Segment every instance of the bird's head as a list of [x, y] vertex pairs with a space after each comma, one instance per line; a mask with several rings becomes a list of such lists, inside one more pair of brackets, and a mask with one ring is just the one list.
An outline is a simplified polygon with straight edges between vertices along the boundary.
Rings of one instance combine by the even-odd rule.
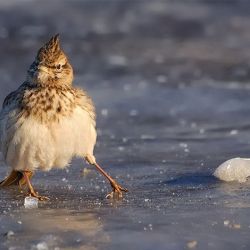
[[66, 56], [60, 47], [59, 40], [59, 34], [51, 38], [44, 46], [40, 48], [34, 61], [31, 65], [28, 71], [28, 80], [36, 84], [40, 84], [44, 85], [55, 84], [61, 85], [66, 84], [70, 85], [73, 80], [73, 70]]

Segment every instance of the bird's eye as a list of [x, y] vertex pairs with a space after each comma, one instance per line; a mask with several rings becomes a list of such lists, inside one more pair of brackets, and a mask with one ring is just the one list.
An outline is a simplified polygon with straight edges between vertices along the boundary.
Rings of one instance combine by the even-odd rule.
[[61, 64], [59, 64], [55, 67], [58, 69], [61, 69]]

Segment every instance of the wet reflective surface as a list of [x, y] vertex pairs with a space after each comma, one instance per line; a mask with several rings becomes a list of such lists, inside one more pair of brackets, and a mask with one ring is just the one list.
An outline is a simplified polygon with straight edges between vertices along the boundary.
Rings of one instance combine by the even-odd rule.
[[[130, 191], [121, 201], [105, 200], [105, 195], [110, 189], [109, 185], [92, 167], [87, 165], [80, 159], [74, 159], [68, 170], [56, 170], [46, 173], [37, 173], [32, 181], [39, 193], [50, 196], [50, 201], [39, 203], [38, 209], [24, 209], [24, 194], [15, 188], [1, 190], [0, 207], [0, 249], [177, 249], [249, 249], [250, 216], [250, 184], [226, 183], [217, 180], [211, 175], [216, 167], [225, 160], [235, 157], [249, 157], [250, 140], [250, 106], [249, 63], [250, 59], [249, 12], [243, 4], [211, 4], [203, 2], [188, 4], [176, 4], [165, 2], [121, 2], [105, 1], [101, 2], [55, 1], [48, 7], [49, 2], [24, 1], [20, 4], [12, 0], [8, 3], [1, 3], [0, 17], [2, 24], [0, 31], [1, 47], [1, 99], [23, 81], [25, 72], [39, 47], [52, 34], [60, 31], [63, 45], [75, 69], [75, 84], [87, 89], [97, 105], [98, 143], [96, 149], [96, 158], [105, 169]], [[0, 175], [4, 178], [7, 168], [1, 160]]]

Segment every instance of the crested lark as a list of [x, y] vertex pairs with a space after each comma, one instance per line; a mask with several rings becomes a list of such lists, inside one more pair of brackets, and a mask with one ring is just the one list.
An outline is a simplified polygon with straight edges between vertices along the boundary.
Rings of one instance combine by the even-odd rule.
[[42, 200], [47, 198], [39, 195], [34, 189], [30, 181], [33, 174], [37, 169], [47, 171], [53, 168], [64, 168], [70, 161], [75, 156], [84, 158], [87, 162], [95, 166], [109, 181], [113, 189], [110, 196], [116, 193], [120, 198], [123, 192], [127, 192], [127, 189], [123, 188], [102, 169], [96, 162], [93, 152], [96, 141], [95, 116], [95, 109], [92, 101], [85, 91], [72, 86], [73, 74], [73, 70], [65, 54], [60, 47], [58, 34], [49, 40], [38, 52], [34, 61], [29, 68], [26, 81], [15, 91], [11, 93], [5, 98], [0, 115], [0, 146], [5, 161], [12, 169], [10, 175], [4, 180], [0, 184], [3, 187], [17, 184], [22, 185], [27, 185], [30, 195]]

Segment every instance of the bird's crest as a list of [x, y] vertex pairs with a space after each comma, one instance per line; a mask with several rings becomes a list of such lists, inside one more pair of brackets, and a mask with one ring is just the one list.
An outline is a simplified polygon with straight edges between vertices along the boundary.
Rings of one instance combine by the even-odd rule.
[[61, 50], [59, 40], [59, 34], [53, 36], [44, 46], [39, 49], [37, 56], [40, 61], [44, 60], [51, 61], [56, 58], [60, 55], [62, 51]]

